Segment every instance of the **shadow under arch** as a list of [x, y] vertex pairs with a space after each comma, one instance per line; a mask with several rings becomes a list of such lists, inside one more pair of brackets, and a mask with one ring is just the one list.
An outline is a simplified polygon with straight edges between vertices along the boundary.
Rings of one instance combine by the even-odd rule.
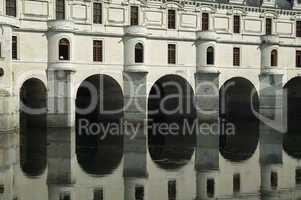
[[284, 86], [284, 90], [286, 90], [284, 97], [285, 99], [287, 96], [287, 105], [283, 105], [283, 109], [287, 109], [287, 131], [284, 135], [283, 140], [283, 148], [286, 153], [291, 156], [297, 159], [301, 159], [301, 128], [300, 124], [301, 120], [301, 77], [296, 77], [287, 82], [288, 83]]
[[183, 78], [177, 75], [166, 75], [155, 82], [150, 91], [148, 99], [148, 150], [153, 161], [160, 167], [164, 169], [176, 169], [185, 165], [190, 161], [194, 151], [196, 136], [196, 114], [196, 110], [194, 106], [194, 95], [193, 90], [189, 83]]
[[46, 145], [47, 141], [47, 120], [47, 90], [43, 82], [36, 78], [30, 78], [24, 82], [20, 90], [19, 98], [20, 104], [20, 115], [19, 119], [20, 125], [20, 160], [21, 168], [24, 173], [29, 176], [37, 176], [41, 175], [45, 171], [47, 164], [47, 149]]
[[[119, 165], [122, 159], [123, 153], [123, 134], [122, 130], [123, 108], [123, 95], [122, 90], [118, 82], [108, 75], [104, 75], [96, 74], [98, 75], [93, 75], [85, 79], [78, 88], [76, 99], [76, 153], [78, 162], [82, 169], [89, 174], [96, 175], [100, 175], [111, 174]], [[92, 102], [95, 101], [95, 103], [90, 110], [88, 109]]]
[[258, 144], [259, 138], [259, 121], [252, 111], [253, 107], [258, 113], [258, 107], [259, 101], [258, 94], [253, 84], [248, 80], [244, 78], [240, 77], [234, 77], [224, 83], [220, 90], [220, 152], [222, 156], [226, 159], [234, 162], [238, 162], [243, 161], [249, 159], [253, 155], [256, 150]]

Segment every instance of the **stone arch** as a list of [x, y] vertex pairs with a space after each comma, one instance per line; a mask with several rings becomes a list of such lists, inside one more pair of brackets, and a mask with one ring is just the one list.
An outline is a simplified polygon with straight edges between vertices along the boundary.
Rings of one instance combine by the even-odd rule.
[[[123, 106], [123, 95], [121, 87], [115, 79], [107, 75], [97, 74], [90, 76], [83, 81], [77, 90], [76, 99], [76, 149], [77, 159], [80, 166], [87, 173], [95, 175], [103, 175], [112, 173], [120, 164], [123, 154], [123, 134], [122, 130]], [[91, 109], [87, 109], [87, 108], [92, 105]]]
[[[195, 129], [189, 130], [185, 128], [194, 126], [196, 116], [196, 111], [194, 105], [194, 96], [193, 89], [189, 83], [182, 77], [178, 75], [165, 75], [156, 81], [153, 85], [149, 93], [148, 100], [148, 150], [153, 161], [160, 167], [164, 169], [175, 169], [183, 166], [189, 162], [194, 152], [195, 142]], [[163, 127], [163, 129], [157, 128], [159, 127]]]
[[237, 162], [249, 159], [254, 153], [256, 151], [259, 139], [259, 121], [254, 114], [252, 109], [255, 109], [256, 113], [258, 111], [258, 107], [259, 101], [258, 94], [254, 85], [247, 79], [239, 77], [235, 77], [226, 81], [220, 89], [220, 152], [225, 159], [232, 161]]
[[20, 126], [20, 163], [22, 170], [26, 175], [33, 176], [38, 176], [42, 174], [46, 168], [47, 162], [47, 146], [46, 148], [47, 136], [46, 132], [47, 130], [47, 90], [44, 84], [40, 79], [34, 78], [30, 78], [24, 82], [20, 90], [19, 98], [20, 110], [19, 122]]
[[300, 126], [301, 114], [300, 116], [301, 108], [301, 77], [295, 77], [290, 80], [284, 85], [284, 91], [285, 89], [284, 96], [284, 102], [288, 103], [283, 105], [283, 109], [287, 109], [287, 131], [285, 135], [284, 133], [283, 144], [283, 148], [284, 150], [288, 155], [293, 157], [297, 159], [301, 159], [301, 146], [300, 148], [301, 136], [300, 132], [301, 128]]

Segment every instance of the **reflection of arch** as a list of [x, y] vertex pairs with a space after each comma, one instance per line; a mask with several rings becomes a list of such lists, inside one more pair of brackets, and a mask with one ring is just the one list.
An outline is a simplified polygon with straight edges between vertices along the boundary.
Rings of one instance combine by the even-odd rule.
[[[193, 127], [193, 123], [196, 118], [196, 112], [193, 103], [193, 89], [185, 79], [176, 75], [166, 75], [155, 82], [150, 91], [148, 99], [148, 143], [150, 155], [154, 162], [163, 168], [167, 169], [180, 167], [186, 164], [191, 158], [194, 151], [195, 141], [195, 130], [192, 128], [191, 132], [185, 128], [189, 127]], [[179, 128], [171, 132], [167, 132], [171, 126], [175, 126]], [[164, 130], [159, 131], [158, 127], [164, 127], [169, 127]]]
[[68, 39], [64, 38], [62, 38], [61, 40], [60, 38], [59, 45], [59, 60], [70, 60], [70, 43]]
[[276, 49], [275, 49], [271, 51], [271, 66], [277, 66], [278, 64], [278, 53]]
[[[301, 117], [300, 112], [301, 114], [301, 77], [295, 77], [285, 84], [284, 88], [286, 91], [287, 96], [283, 96], [285, 97], [283, 98], [287, 98], [287, 102], [284, 106], [283, 109], [287, 109], [287, 131], [285, 135], [284, 134], [283, 147], [285, 152], [289, 155], [295, 158], [300, 159], [301, 159], [301, 145], [300, 147], [301, 139], [301, 129], [300, 125]], [[284, 100], [285, 103], [285, 99]]]
[[[92, 75], [84, 80], [81, 84], [77, 92], [76, 101], [76, 153], [79, 164], [83, 170], [90, 174], [100, 175], [112, 173], [119, 165], [123, 154], [123, 143], [122, 130], [120, 130], [120, 125], [123, 115], [123, 96], [122, 91], [119, 85], [112, 77], [105, 75]], [[96, 100], [96, 104], [92, 109], [85, 112], [84, 111], [90, 104], [94, 100]], [[81, 128], [84, 125], [93, 128], [89, 130]], [[108, 131], [113, 131], [113, 128], [115, 132], [105, 132]]]
[[[225, 82], [220, 91], [220, 151], [224, 158], [233, 161], [240, 161], [245, 160], [251, 157], [256, 150], [259, 138], [259, 121], [253, 113], [252, 108], [255, 108], [255, 111], [258, 111], [258, 96], [256, 90], [254, 86], [249, 80], [239, 77], [235, 77]], [[233, 124], [235, 128], [235, 130], [233, 134]]]
[[[31, 176], [37, 176], [42, 174], [46, 168], [47, 161], [46, 148], [46, 118], [47, 96], [46, 88], [42, 81], [36, 78], [32, 78], [25, 81], [22, 86], [20, 90], [20, 155], [21, 169], [28, 175]], [[42, 110], [44, 112], [39, 112]], [[40, 111], [36, 113], [35, 111]]]
[[211, 46], [207, 48], [207, 65], [214, 65], [214, 48]]
[[135, 46], [135, 63], [143, 63], [144, 61], [144, 47], [142, 43], [137, 43]]

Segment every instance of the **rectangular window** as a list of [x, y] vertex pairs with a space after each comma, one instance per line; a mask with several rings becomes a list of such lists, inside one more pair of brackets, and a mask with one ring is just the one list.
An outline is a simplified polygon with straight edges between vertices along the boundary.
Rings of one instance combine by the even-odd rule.
[[176, 11], [174, 10], [168, 10], [168, 29], [175, 29], [176, 27]]
[[215, 184], [214, 179], [207, 179], [207, 197], [209, 198], [213, 198], [215, 194]]
[[16, 17], [16, 9], [17, 11], [16, 6], [16, 0], [6, 0], [6, 15]]
[[301, 21], [297, 21], [296, 24], [296, 37], [301, 37]]
[[17, 36], [12, 36], [12, 59], [17, 59], [18, 57], [18, 49], [17, 40]]
[[56, 0], [56, 19], [59, 20], [64, 20], [65, 18], [65, 0]]
[[174, 44], [168, 44], [168, 64], [176, 64], [176, 45]]
[[94, 40], [93, 43], [93, 61], [96, 62], [102, 62], [103, 60], [103, 42], [100, 40]]
[[299, 50], [297, 50], [296, 53], [296, 67], [301, 67], [301, 51]]
[[139, 10], [138, 6], [131, 6], [130, 11], [131, 15], [130, 16], [130, 25], [133, 26], [135, 25], [139, 25]]
[[93, 193], [93, 200], [103, 200], [103, 189], [99, 188], [100, 189], [95, 189]]
[[96, 24], [102, 24], [102, 4], [100, 3], [93, 3], [93, 23]]
[[299, 168], [297, 169], [296, 170], [295, 179], [296, 185], [301, 185], [301, 169]]
[[233, 47], [233, 65], [236, 66], [240, 66], [240, 48], [235, 47], [234, 49]]
[[202, 31], [208, 31], [209, 29], [209, 14], [207, 13], [202, 13]]
[[4, 57], [2, 55], [2, 44], [0, 42], [0, 58]]
[[60, 200], [71, 200], [71, 196], [69, 192], [64, 192], [60, 194]]
[[233, 19], [233, 32], [236, 33], [240, 33], [240, 21], [241, 23], [240, 16], [239, 15], [235, 15]]
[[240, 191], [240, 185], [241, 183], [240, 178], [240, 174], [234, 174], [233, 177], [233, 192], [235, 193], [239, 193]]
[[277, 172], [271, 172], [271, 178], [270, 176], [271, 181], [270, 179], [271, 183], [271, 188], [274, 190], [276, 190], [278, 186], [278, 176]]
[[270, 18], [266, 18], [266, 35], [271, 35], [272, 33], [272, 19]]
[[135, 189], [135, 200], [144, 200], [144, 187], [142, 186], [136, 186]]
[[168, 200], [176, 200], [176, 192], [177, 194], [176, 189], [176, 181], [174, 180], [170, 180], [172, 181], [168, 181]]
[[4, 185], [2, 183], [0, 186], [0, 194], [3, 194], [4, 192]]

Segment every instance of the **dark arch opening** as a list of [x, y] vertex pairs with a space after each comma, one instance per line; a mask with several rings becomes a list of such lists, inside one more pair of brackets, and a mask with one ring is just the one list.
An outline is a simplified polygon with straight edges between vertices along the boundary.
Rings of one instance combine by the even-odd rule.
[[[301, 125], [300, 127], [301, 117], [301, 77], [296, 77], [288, 82], [285, 86], [284, 89], [286, 90], [287, 98], [287, 104], [283, 105], [283, 109], [287, 109], [287, 131], [285, 135], [284, 133], [283, 147], [286, 153], [291, 156], [297, 159], [301, 159]], [[286, 96], [283, 97], [286, 98]]]
[[30, 176], [38, 176], [42, 174], [46, 168], [47, 162], [47, 147], [46, 149], [47, 135], [46, 133], [47, 129], [47, 120], [46, 122], [47, 113], [46, 109], [47, 105], [47, 95], [46, 88], [43, 83], [44, 82], [34, 78], [28, 79], [30, 80], [25, 81], [20, 90], [20, 153], [20, 159], [21, 167], [24, 173]]
[[251, 82], [246, 79], [237, 77], [229, 80], [221, 87], [220, 92], [220, 152], [225, 159], [232, 161], [237, 162], [249, 159], [254, 153], [257, 147], [259, 138], [259, 121], [253, 113], [252, 110], [252, 106], [258, 112], [258, 105], [259, 101], [257, 92]]
[[196, 112], [193, 101], [194, 97], [193, 90], [186, 80], [176, 75], [167, 75], [155, 82], [150, 91], [148, 102], [148, 143], [150, 155], [153, 161], [162, 168], [167, 169], [175, 169], [183, 166], [190, 161], [194, 151], [195, 143], [195, 134], [196, 130], [194, 126], [196, 123]]
[[[118, 83], [112, 78], [106, 75], [93, 75], [84, 80], [81, 84], [78, 90], [76, 100], [76, 153], [79, 164], [83, 170], [90, 174], [98, 175], [111, 174], [119, 165], [123, 155], [123, 138], [121, 122], [123, 117], [123, 96], [122, 91]], [[89, 111], [88, 108], [95, 99], [96, 104]], [[92, 90], [87, 89], [92, 87]]]

